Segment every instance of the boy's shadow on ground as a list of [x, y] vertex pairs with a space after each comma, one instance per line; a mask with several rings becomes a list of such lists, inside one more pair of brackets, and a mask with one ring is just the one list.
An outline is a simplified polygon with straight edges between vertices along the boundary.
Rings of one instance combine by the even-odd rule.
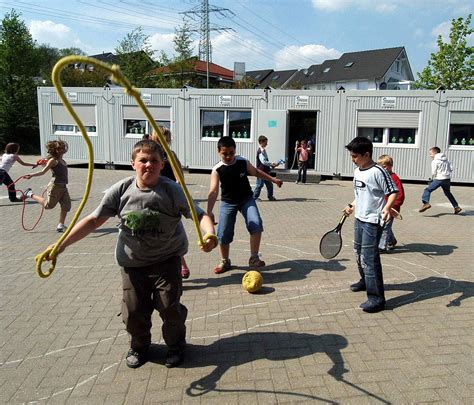
[[458, 297], [450, 301], [446, 306], [449, 307], [461, 305], [461, 301], [474, 296], [474, 283], [466, 281], [459, 281], [447, 278], [434, 276], [412, 282], [400, 284], [389, 284], [384, 287], [386, 291], [398, 290], [407, 291], [411, 291], [411, 293], [387, 300], [386, 305], [387, 309], [394, 309], [410, 303], [421, 301], [432, 298], [457, 293], [461, 293]]
[[459, 247], [452, 245], [438, 245], [423, 243], [408, 243], [410, 244], [397, 245], [396, 249], [389, 254], [413, 252], [418, 252], [425, 255], [430, 256], [441, 256], [448, 255], [452, 254], [454, 250]]
[[[317, 335], [305, 333], [275, 332], [258, 332], [256, 333], [245, 333], [235, 336], [223, 338], [207, 346], [203, 345], [189, 345], [187, 349], [187, 359], [183, 365], [185, 369], [215, 367], [208, 375], [192, 382], [185, 392], [190, 397], [198, 397], [211, 392], [238, 392], [267, 393], [294, 396], [301, 401], [308, 399], [322, 401], [327, 403], [336, 404], [336, 402], [316, 396], [296, 392], [272, 390], [262, 390], [251, 388], [225, 389], [217, 388], [217, 384], [225, 373], [232, 368], [261, 359], [281, 362], [294, 359], [298, 359], [316, 353], [326, 353], [334, 365], [326, 372], [337, 380], [345, 383], [367, 395], [386, 403], [386, 401], [344, 379], [344, 374], [349, 371], [345, 368], [341, 350], [347, 347], [348, 343], [345, 337], [337, 334], [327, 334]], [[163, 359], [155, 360], [150, 361], [161, 363]]]
[[[256, 269], [261, 273], [265, 284], [269, 284], [282, 283], [290, 281], [306, 279], [309, 273], [315, 270], [321, 270], [337, 272], [345, 270], [347, 268], [341, 264], [342, 260], [319, 261], [303, 259], [292, 260], [284, 261]], [[225, 285], [240, 284], [244, 273], [250, 270], [255, 269], [248, 267], [242, 267], [232, 266], [232, 269], [220, 275], [216, 278], [192, 278], [184, 283], [184, 290], [200, 289]], [[269, 290], [263, 289], [262, 293], [268, 292]]]

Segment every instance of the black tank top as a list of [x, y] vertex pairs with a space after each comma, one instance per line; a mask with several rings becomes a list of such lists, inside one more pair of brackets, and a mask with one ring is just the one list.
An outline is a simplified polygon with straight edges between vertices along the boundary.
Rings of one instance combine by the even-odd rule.
[[226, 165], [222, 162], [216, 165], [215, 169], [219, 175], [221, 186], [221, 200], [231, 203], [239, 203], [244, 200], [253, 195], [253, 193], [248, 179], [247, 170], [247, 159], [237, 155], [235, 162], [230, 165]]

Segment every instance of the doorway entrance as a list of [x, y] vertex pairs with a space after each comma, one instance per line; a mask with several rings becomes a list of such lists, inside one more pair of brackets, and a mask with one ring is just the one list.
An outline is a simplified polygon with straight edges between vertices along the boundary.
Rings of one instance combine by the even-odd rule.
[[308, 169], [314, 169], [315, 165], [314, 152], [314, 147], [316, 135], [317, 117], [317, 111], [289, 111], [289, 117], [288, 156], [289, 159], [288, 164], [288, 169], [297, 169], [297, 157], [294, 150], [296, 141], [306, 140], [308, 143], [311, 142], [312, 151], [309, 157]]

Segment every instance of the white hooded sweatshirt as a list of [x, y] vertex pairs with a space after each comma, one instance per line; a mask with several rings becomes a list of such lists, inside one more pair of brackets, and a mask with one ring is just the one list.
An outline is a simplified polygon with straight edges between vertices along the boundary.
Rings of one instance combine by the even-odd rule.
[[432, 169], [432, 178], [437, 180], [441, 180], [450, 179], [453, 169], [451, 164], [443, 153], [437, 153], [434, 157], [431, 165]]

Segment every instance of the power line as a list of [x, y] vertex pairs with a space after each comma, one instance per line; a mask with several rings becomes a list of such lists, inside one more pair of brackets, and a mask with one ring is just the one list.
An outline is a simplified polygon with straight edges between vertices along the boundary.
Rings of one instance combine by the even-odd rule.
[[215, 31], [222, 32], [231, 30], [231, 28], [215, 26], [211, 27], [209, 13], [218, 13], [224, 16], [226, 12], [233, 14], [229, 9], [221, 8], [210, 5], [208, 0], [201, 0], [200, 6], [197, 6], [190, 10], [180, 13], [185, 16], [194, 20], [196, 16], [200, 25], [199, 30], [191, 28], [191, 31], [198, 31], [200, 35], [198, 54], [199, 52], [199, 60], [206, 60], [206, 78], [207, 88], [209, 88], [209, 64], [212, 60], [212, 48], [210, 38], [210, 32]]

